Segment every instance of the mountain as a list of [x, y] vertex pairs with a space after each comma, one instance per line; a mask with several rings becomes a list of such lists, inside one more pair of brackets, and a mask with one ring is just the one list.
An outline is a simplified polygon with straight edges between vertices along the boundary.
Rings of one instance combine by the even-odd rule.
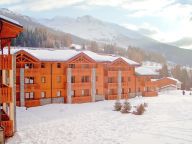
[[39, 20], [40, 23], [52, 28], [78, 36], [85, 39], [92, 40], [99, 42], [106, 43], [115, 44], [120, 47], [126, 48], [129, 46], [133, 46], [138, 47], [143, 49], [157, 52], [162, 54], [170, 61], [172, 61], [179, 64], [190, 65], [192, 66], [192, 50], [182, 49], [178, 47], [163, 43], [157, 41], [143, 35], [135, 31], [126, 28], [116, 24], [102, 21], [91, 16], [86, 15], [86, 16], [79, 17], [75, 18], [65, 17], [55, 17], [51, 19], [43, 19]]
[[[0, 15], [3, 15], [17, 21], [22, 25], [23, 25], [24, 29], [24, 32], [27, 28], [29, 30], [37, 28], [39, 29], [43, 29], [47, 31], [46, 32], [50, 33], [57, 37], [62, 36], [60, 37], [64, 37], [64, 36], [69, 34], [66, 33], [61, 31], [57, 31], [40, 23], [35, 19], [28, 16], [23, 15], [16, 12], [11, 11], [5, 8], [1, 8], [0, 11]], [[87, 40], [85, 40], [76, 36], [70, 34], [70, 36], [73, 42], [77, 44], [81, 44], [87, 42]], [[54, 39], [53, 37], [52, 39]]]
[[170, 44], [184, 48], [191, 49], [192, 51], [192, 37], [185, 37], [177, 41], [173, 42], [170, 43]]

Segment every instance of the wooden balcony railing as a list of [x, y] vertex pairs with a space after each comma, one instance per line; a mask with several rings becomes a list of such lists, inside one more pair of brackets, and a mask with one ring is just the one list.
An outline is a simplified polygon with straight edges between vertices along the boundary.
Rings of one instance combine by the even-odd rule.
[[38, 84], [25, 84], [24, 86], [25, 90], [36, 90], [40, 88], [40, 85]]
[[0, 55], [0, 70], [4, 70], [2, 69], [7, 70], [11, 70], [12, 68], [12, 55]]
[[86, 89], [84, 88], [89, 89], [91, 88], [91, 83], [90, 82], [86, 82], [84, 83], [72, 83], [72, 88], [75, 89], [81, 89], [83, 88]]
[[1, 125], [4, 129], [5, 133], [5, 137], [9, 137], [13, 136], [13, 121], [12, 120], [8, 120], [6, 121], [0, 121], [0, 127]]
[[39, 74], [39, 70], [35, 68], [30, 68], [32, 69], [27, 69], [23, 70], [25, 71], [25, 76], [29, 76], [27, 75], [31, 76], [29, 75]]
[[158, 92], [154, 91], [146, 91], [141, 93], [143, 94], [141, 95], [148, 97], [157, 96], [158, 94]]
[[40, 100], [26, 100], [25, 102], [25, 106], [28, 107], [33, 107], [40, 106]]
[[91, 102], [92, 101], [91, 96], [81, 96], [79, 97], [72, 97], [72, 103], [82, 103]]
[[107, 99], [110, 100], [116, 100], [118, 97], [118, 95], [116, 94], [112, 95], [108, 95]]
[[0, 89], [0, 103], [7, 103], [12, 102], [12, 88], [8, 87], [3, 87], [1, 88]]
[[81, 74], [86, 75], [91, 75], [92, 71], [91, 67], [90, 69], [86, 68], [88, 69], [76, 68], [75, 68], [70, 70], [72, 70], [72, 75], [83, 75]]

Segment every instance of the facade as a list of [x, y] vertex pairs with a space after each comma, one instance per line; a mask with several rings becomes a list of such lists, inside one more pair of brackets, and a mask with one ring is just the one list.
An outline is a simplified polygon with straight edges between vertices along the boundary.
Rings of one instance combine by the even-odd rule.
[[16, 56], [17, 69], [16, 78], [16, 98], [17, 106], [21, 106], [30, 107], [43, 105], [53, 103], [78, 103], [93, 102], [107, 99], [105, 100], [125, 99], [133, 97], [140, 94], [146, 96], [157, 96], [156, 88], [152, 89], [151, 87], [155, 87], [151, 81], [151, 73], [143, 75], [136, 72], [136, 68], [140, 66], [139, 64], [131, 60], [121, 57], [106, 55], [97, 54], [90, 51], [62, 50], [44, 49], [40, 49], [26, 48], [20, 49], [12, 49], [12, 51]]
[[161, 92], [173, 90], [177, 90], [181, 89], [181, 82], [178, 80], [174, 78], [170, 77], [164, 77], [166, 78], [162, 78], [155, 81], [155, 82], [157, 86], [159, 91]]
[[[15, 110], [15, 80], [16, 66], [15, 68], [16, 63], [14, 55], [10, 54], [10, 49], [11, 39], [17, 37], [17, 36], [22, 30], [22, 26], [17, 22], [3, 16], [0, 16], [0, 49], [1, 47], [0, 56], [0, 127], [3, 127], [5, 136], [7, 137], [12, 136], [16, 129]], [[4, 49], [6, 47], [7, 51], [5, 54]]]

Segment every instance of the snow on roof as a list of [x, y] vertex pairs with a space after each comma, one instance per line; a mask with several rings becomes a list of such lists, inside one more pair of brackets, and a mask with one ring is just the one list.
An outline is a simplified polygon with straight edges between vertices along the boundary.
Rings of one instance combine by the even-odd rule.
[[175, 87], [176, 89], [177, 86], [173, 84], [169, 84], [171, 85], [166, 85], [159, 88], [161, 89], [169, 87]]
[[127, 62], [129, 64], [136, 65], [140, 65], [140, 64], [132, 60], [128, 59], [124, 57], [120, 57]]
[[177, 83], [181, 83], [179, 80], [172, 77], [166, 77], [169, 79], [176, 81]]
[[[43, 61], [66, 61], [77, 55], [82, 52], [94, 60], [98, 62], [111, 62], [119, 58], [123, 58], [128, 64], [133, 65], [139, 65], [139, 64], [133, 61], [126, 58], [122, 57], [107, 55], [98, 54], [87, 50], [83, 51], [79, 51], [68, 49], [59, 49], [37, 48], [33, 48], [23, 47], [21, 48], [12, 48], [11, 51], [12, 54], [16, 53], [22, 50], [23, 50], [40, 60]], [[5, 52], [6, 54], [6, 49]]]
[[158, 75], [158, 73], [149, 68], [143, 66], [141, 67], [137, 67], [135, 70], [138, 75]]
[[0, 19], [2, 19], [8, 21], [17, 25], [22, 26], [20, 23], [12, 19], [2, 15], [0, 15]]

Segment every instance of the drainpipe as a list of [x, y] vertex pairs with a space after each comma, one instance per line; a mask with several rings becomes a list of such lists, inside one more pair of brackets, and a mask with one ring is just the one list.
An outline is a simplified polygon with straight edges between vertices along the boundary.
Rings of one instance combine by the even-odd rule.
[[136, 84], [137, 80], [136, 75], [135, 76], [135, 98], [137, 95], [137, 88]]
[[52, 75], [53, 75], [52, 68], [52, 62], [51, 64], [50, 72], [51, 76], [51, 104], [53, 102], [52, 99], [52, 93], [53, 84]]

